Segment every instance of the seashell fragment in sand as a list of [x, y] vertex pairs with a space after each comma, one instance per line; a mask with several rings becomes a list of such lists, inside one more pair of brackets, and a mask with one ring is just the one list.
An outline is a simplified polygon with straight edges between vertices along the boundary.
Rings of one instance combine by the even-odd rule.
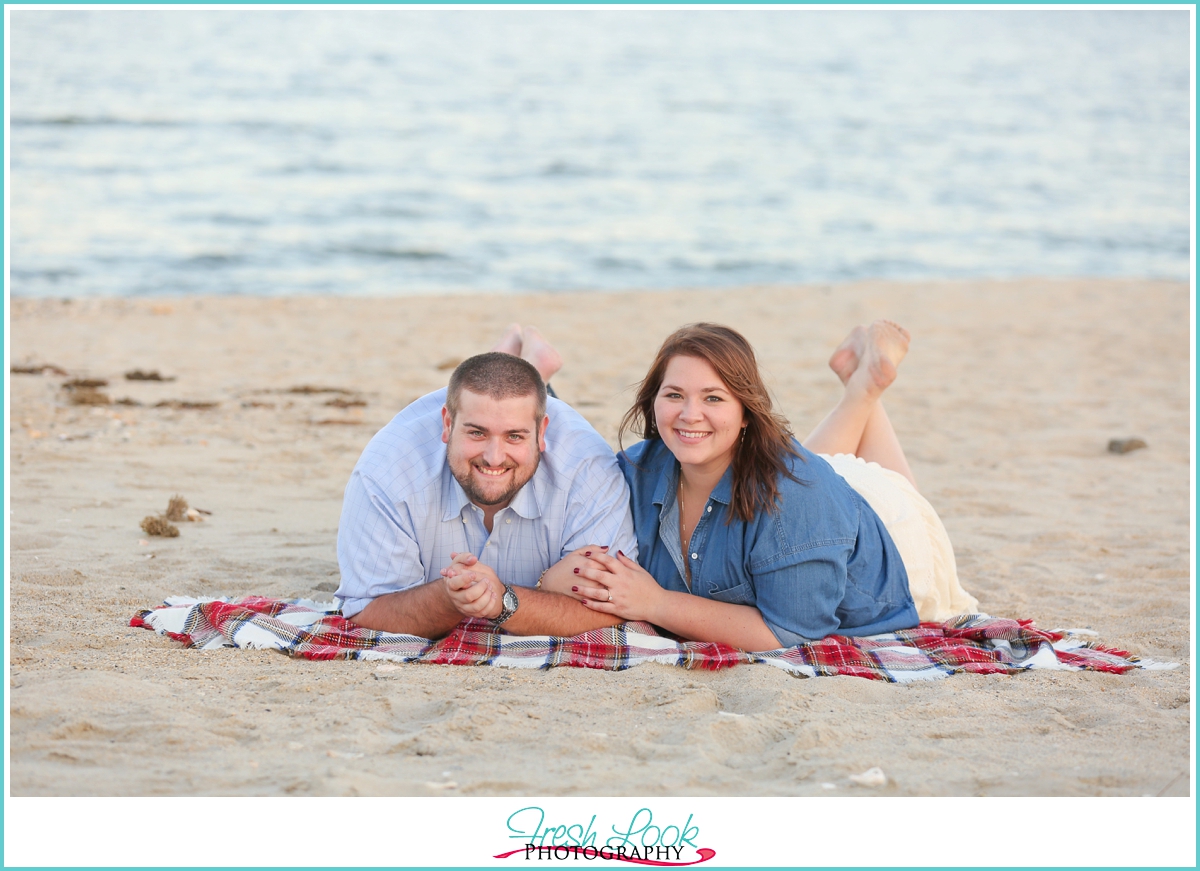
[[883, 771], [878, 767], [873, 767], [862, 773], [857, 775], [851, 775], [849, 779], [854, 785], [873, 788], [877, 787], [881, 787], [887, 784], [887, 778]]

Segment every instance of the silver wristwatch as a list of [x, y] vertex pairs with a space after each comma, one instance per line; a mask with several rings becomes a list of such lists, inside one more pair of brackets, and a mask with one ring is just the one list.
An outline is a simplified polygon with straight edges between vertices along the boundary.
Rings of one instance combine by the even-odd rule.
[[517, 610], [519, 606], [519, 600], [511, 585], [504, 584], [505, 592], [502, 599], [502, 609], [499, 615], [491, 621], [494, 626], [499, 626], [508, 620]]

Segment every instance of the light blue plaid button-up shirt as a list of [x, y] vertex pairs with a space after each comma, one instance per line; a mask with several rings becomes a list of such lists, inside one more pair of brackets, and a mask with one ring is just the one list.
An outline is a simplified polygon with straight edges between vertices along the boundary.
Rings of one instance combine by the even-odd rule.
[[354, 616], [377, 597], [440, 578], [440, 571], [451, 563], [451, 552], [472, 552], [507, 584], [532, 587], [543, 571], [574, 550], [588, 544], [608, 545], [634, 558], [637, 550], [629, 506], [629, 490], [610, 447], [581, 415], [559, 400], [548, 398], [547, 446], [533, 477], [495, 517], [491, 535], [484, 529], [482, 511], [472, 504], [451, 473], [446, 458], [441, 411], [447, 394], [444, 388], [413, 402], [373, 437], [360, 458], [346, 488], [338, 536], [341, 584], [337, 592], [344, 616]]

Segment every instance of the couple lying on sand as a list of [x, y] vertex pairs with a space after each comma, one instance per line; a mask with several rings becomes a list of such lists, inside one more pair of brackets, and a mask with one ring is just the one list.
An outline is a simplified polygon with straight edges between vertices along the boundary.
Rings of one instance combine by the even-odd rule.
[[442, 637], [465, 617], [484, 618], [514, 634], [567, 636], [629, 620], [644, 620], [686, 640], [721, 642], [753, 652], [788, 647], [832, 635], [873, 635], [977, 610], [977, 602], [959, 586], [952, 549], [938, 515], [920, 494], [881, 400], [908, 348], [909, 333], [889, 321], [855, 328], [829, 359], [845, 390], [841, 400], [801, 445], [772, 405], [750, 344], [731, 328], [706, 323], [684, 326], [665, 340], [621, 425], [644, 439], [617, 455], [576, 411], [550, 396], [545, 385], [561, 366], [561, 357], [533, 328], [511, 327], [494, 351], [464, 360], [443, 389], [410, 404], [371, 440], [351, 475], [338, 534], [341, 613], [363, 627], [430, 638]]

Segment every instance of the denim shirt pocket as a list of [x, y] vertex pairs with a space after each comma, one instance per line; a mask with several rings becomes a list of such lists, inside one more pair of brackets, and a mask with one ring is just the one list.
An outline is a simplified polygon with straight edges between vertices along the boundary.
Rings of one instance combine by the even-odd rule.
[[709, 588], [708, 593], [708, 598], [725, 603], [748, 605], [754, 605], [756, 601], [752, 585], [748, 582], [744, 582], [724, 589]]

